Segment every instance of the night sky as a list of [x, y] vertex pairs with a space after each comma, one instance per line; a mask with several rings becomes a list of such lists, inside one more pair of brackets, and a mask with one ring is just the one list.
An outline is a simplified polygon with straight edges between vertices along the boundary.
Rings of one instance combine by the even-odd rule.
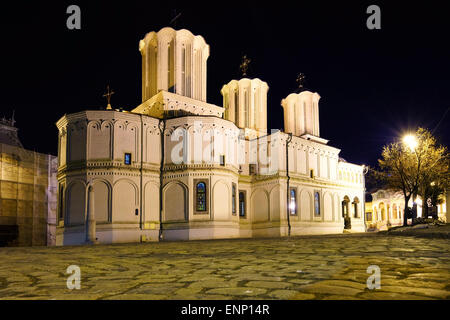
[[[306, 88], [320, 93], [320, 129], [322, 137], [330, 140], [329, 144], [342, 149], [340, 156], [351, 162], [359, 164], [375, 164], [383, 146], [402, 135], [407, 130], [422, 126], [434, 131], [440, 142], [449, 145], [450, 111], [444, 116], [449, 107], [450, 69], [450, 12], [444, 6], [445, 2], [377, 1], [298, 1], [294, 3], [275, 1], [264, 4], [259, 1], [217, 1], [201, 2], [177, 1], [97, 1], [83, 2], [72, 0], [55, 3], [22, 1], [13, 5], [2, 6], [0, 19], [1, 45], [1, 116], [10, 117], [14, 108], [21, 141], [27, 149], [57, 154], [57, 133], [55, 122], [66, 113], [105, 108], [106, 103], [102, 96], [108, 83], [116, 93], [112, 100], [113, 106], [131, 110], [141, 103], [141, 58], [137, 45], [147, 32], [159, 30], [168, 25], [176, 10], [181, 13], [175, 29], [185, 28], [197, 35], [202, 35], [210, 46], [208, 65], [208, 102], [222, 106], [221, 86], [233, 79], [240, 78], [239, 66], [243, 53], [252, 59], [249, 77], [258, 77], [268, 83], [268, 127], [275, 129], [283, 129], [283, 112], [280, 101], [296, 89], [296, 75], [302, 71], [306, 76]], [[81, 30], [68, 30], [66, 26], [66, 9], [71, 3], [81, 6]], [[381, 7], [381, 30], [368, 30], [366, 26], [366, 7], [375, 3]]]

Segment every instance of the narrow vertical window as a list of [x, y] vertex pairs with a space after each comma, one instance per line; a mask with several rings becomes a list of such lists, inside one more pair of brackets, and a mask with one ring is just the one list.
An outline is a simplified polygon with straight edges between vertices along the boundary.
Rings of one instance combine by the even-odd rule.
[[253, 109], [253, 120], [251, 124], [252, 128], [256, 129], [257, 128], [259, 124], [257, 122], [258, 116], [258, 108], [257, 110], [258, 102], [257, 93], [256, 90], [254, 94]]
[[170, 71], [171, 66], [170, 59], [171, 59], [170, 50], [170, 43], [168, 46], [167, 57], [168, 61], [167, 62], [167, 72], [168, 70], [167, 77], [168, 77], [167, 80], [168, 81], [167, 84], [168, 90], [170, 93], [171, 89], [171, 81], [170, 83], [171, 77], [171, 69]]
[[182, 53], [181, 64], [182, 62], [181, 71], [182, 75], [181, 78], [181, 86], [182, 94], [186, 94], [186, 49], [183, 44]]
[[320, 216], [321, 212], [320, 211], [320, 194], [319, 192], [315, 192], [314, 197], [314, 210], [315, 216]]
[[207, 202], [206, 195], [206, 184], [203, 182], [199, 182], [196, 187], [196, 211], [206, 211], [206, 200]]
[[175, 89], [174, 72], [174, 51], [173, 53], [174, 48], [169, 42], [168, 49], [168, 92], [175, 93]]
[[241, 217], [245, 217], [246, 215], [245, 204], [246, 206], [245, 195], [245, 191], [239, 191], [239, 216]]
[[64, 203], [63, 205], [64, 188], [65, 187], [61, 186], [59, 196], [59, 218], [62, 219], [63, 219], [64, 215]]
[[290, 215], [296, 215], [297, 213], [297, 203], [296, 190], [295, 188], [291, 188], [290, 190], [290, 194], [289, 209]]
[[235, 215], [236, 213], [236, 184], [234, 183], [232, 183], [232, 214]]
[[247, 128], [249, 127], [249, 121], [248, 116], [249, 118], [248, 112], [249, 114], [248, 96], [247, 91], [244, 91], [244, 109], [243, 107], [244, 113], [244, 127]]
[[235, 122], [238, 127], [239, 125], [239, 102], [238, 100], [239, 98], [237, 89], [235, 89], [234, 94], [234, 98], [235, 116]]

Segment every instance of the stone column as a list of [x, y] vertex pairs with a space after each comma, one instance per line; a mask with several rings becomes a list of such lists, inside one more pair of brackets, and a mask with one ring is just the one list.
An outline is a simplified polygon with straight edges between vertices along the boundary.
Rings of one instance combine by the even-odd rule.
[[97, 243], [96, 238], [96, 225], [94, 207], [94, 191], [93, 186], [89, 186], [88, 191], [88, 208], [86, 216], [86, 243], [89, 244], [93, 244]]

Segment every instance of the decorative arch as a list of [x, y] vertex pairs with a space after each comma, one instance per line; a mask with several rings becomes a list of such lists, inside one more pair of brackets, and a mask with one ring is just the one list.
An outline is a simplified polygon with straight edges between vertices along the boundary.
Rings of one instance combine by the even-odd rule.
[[251, 206], [252, 220], [255, 222], [264, 222], [270, 220], [269, 211], [269, 197], [268, 193], [265, 189], [261, 188], [256, 188], [253, 192], [251, 196]]
[[341, 213], [341, 207], [339, 199], [339, 197], [338, 193], [334, 193], [333, 197], [334, 217], [334, 221], [340, 221], [341, 219], [342, 214]]
[[221, 220], [226, 221], [230, 219], [231, 209], [230, 210], [231, 199], [230, 195], [231, 193], [229, 185], [223, 180], [219, 180], [214, 184], [212, 194], [213, 192], [213, 197], [212, 216], [214, 220]]
[[379, 204], [380, 214], [380, 220], [382, 221], [386, 221], [386, 210], [384, 202], [382, 202]]
[[85, 215], [86, 211], [86, 184], [81, 180], [75, 180], [68, 185], [66, 189], [66, 202], [67, 204], [65, 208], [66, 212], [65, 216], [67, 225], [77, 225], [84, 224], [86, 219]]
[[166, 184], [163, 188], [163, 221], [188, 221], [187, 210], [188, 206], [187, 191], [187, 187], [182, 182], [176, 181], [171, 181]]
[[80, 122], [69, 123], [67, 128], [68, 148], [67, 147], [68, 153], [67, 162], [83, 160], [87, 159], [86, 158], [86, 125]]
[[305, 189], [302, 189], [300, 193], [300, 219], [303, 221], [312, 221], [313, 219], [313, 198], [311, 192]]
[[108, 180], [97, 178], [92, 181], [91, 185], [93, 186], [94, 190], [94, 215], [96, 222], [111, 222], [112, 215], [111, 214], [112, 187]]
[[323, 196], [324, 208], [324, 220], [327, 221], [333, 221], [334, 219], [333, 200], [331, 195], [329, 192], [325, 192]]
[[119, 180], [114, 183], [113, 188], [113, 204], [112, 221], [115, 222], [119, 221], [122, 222], [139, 222], [139, 211], [136, 216], [136, 210], [139, 210], [138, 188], [136, 184], [131, 180], [123, 178]]
[[93, 120], [88, 123], [87, 130], [87, 156], [89, 160], [102, 159], [111, 159], [111, 152], [112, 132], [113, 124], [109, 121], [105, 121]]
[[150, 221], [159, 221], [159, 209], [160, 205], [159, 200], [159, 186], [157, 183], [149, 181], [144, 185], [143, 208], [143, 217], [144, 215], [143, 222]]
[[281, 197], [281, 189], [279, 185], [275, 185], [270, 191], [269, 194], [270, 212], [271, 216], [270, 220], [273, 221], [273, 220], [278, 221], [280, 220], [280, 216], [283, 215], [280, 205], [281, 201], [280, 199], [284, 199], [287, 197]]
[[350, 199], [346, 194], [343, 198], [342, 203], [342, 216], [343, 218], [348, 217], [350, 217], [350, 209], [349, 207]]

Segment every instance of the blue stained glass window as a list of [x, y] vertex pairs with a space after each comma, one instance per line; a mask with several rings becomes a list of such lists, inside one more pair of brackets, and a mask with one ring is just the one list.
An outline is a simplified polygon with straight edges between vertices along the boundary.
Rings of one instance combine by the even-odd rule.
[[206, 211], [206, 184], [203, 182], [199, 182], [196, 187], [196, 211]]
[[320, 196], [319, 192], [315, 192], [314, 201], [314, 212], [316, 216], [320, 216]]
[[131, 165], [131, 153], [125, 153], [124, 162], [126, 165]]

